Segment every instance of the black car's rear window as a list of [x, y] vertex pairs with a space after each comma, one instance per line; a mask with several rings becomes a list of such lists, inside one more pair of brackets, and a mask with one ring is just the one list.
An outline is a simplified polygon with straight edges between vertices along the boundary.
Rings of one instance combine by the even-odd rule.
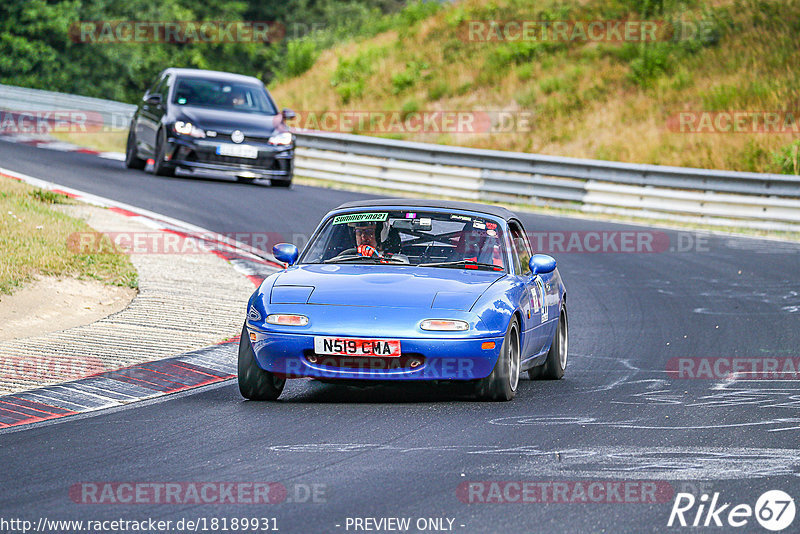
[[263, 87], [253, 84], [212, 80], [197, 78], [180, 78], [177, 80], [172, 103], [179, 105], [197, 106], [229, 110], [277, 115], [277, 111]]

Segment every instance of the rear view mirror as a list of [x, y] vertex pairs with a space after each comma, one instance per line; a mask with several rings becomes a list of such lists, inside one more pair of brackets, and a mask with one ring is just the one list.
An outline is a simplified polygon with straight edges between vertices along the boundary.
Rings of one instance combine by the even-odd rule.
[[295, 245], [288, 243], [280, 243], [273, 246], [273, 254], [278, 261], [292, 265], [298, 260], [299, 252]]
[[290, 120], [295, 118], [296, 117], [296, 113], [292, 110], [288, 108], [284, 108], [282, 111], [282, 115], [284, 120]]
[[147, 104], [152, 105], [160, 105], [162, 102], [162, 96], [159, 94], [149, 94], [145, 95], [144, 100]]
[[549, 273], [555, 270], [556, 266], [556, 260], [551, 256], [543, 254], [534, 254], [529, 261], [529, 266], [533, 275]]

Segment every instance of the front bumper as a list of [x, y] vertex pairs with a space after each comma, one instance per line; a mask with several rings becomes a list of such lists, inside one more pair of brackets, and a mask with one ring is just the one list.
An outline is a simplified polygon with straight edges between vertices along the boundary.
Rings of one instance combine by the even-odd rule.
[[[248, 330], [251, 336], [255, 335], [255, 341], [251, 341], [259, 368], [288, 378], [307, 377], [330, 379], [383, 380], [469, 380], [484, 378], [489, 375], [494, 367], [500, 353], [504, 337], [465, 338], [448, 338], [400, 339], [402, 356], [398, 358], [354, 357], [333, 357], [314, 354], [314, 335], [305, 334], [293, 334], [266, 332], [252, 328], [248, 323]], [[493, 349], [482, 348], [493, 342]]]
[[206, 139], [195, 139], [182, 136], [168, 139], [166, 155], [172, 165], [192, 170], [196, 169], [258, 177], [280, 178], [291, 179], [293, 172], [294, 145], [279, 146], [262, 143], [245, 143], [258, 148], [258, 157], [254, 159], [238, 157], [217, 155], [216, 151], [219, 144], [224, 141], [217, 142]]

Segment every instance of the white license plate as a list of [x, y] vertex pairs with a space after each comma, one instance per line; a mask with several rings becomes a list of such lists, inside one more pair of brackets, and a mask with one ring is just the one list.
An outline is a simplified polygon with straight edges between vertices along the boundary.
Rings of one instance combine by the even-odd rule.
[[258, 148], [253, 146], [247, 145], [225, 144], [217, 146], [216, 152], [218, 155], [256, 159], [258, 158]]
[[315, 353], [329, 355], [366, 356], [398, 357], [401, 355], [400, 344], [400, 340], [376, 339], [352, 338], [324, 337], [315, 336], [314, 341], [315, 349]]

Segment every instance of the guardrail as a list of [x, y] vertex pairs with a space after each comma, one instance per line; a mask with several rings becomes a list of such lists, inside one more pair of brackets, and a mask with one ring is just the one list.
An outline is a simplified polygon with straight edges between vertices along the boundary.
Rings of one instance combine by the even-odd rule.
[[110, 130], [127, 129], [131, 118], [136, 109], [134, 105], [101, 99], [5, 85], [0, 85], [0, 109], [23, 112], [38, 113], [61, 113], [73, 111], [87, 112], [83, 118], [87, 125], [95, 127], [104, 127]]
[[736, 172], [603, 161], [417, 143], [354, 135], [313, 132], [299, 132], [295, 173], [312, 178], [405, 191], [436, 194], [472, 200], [508, 202], [522, 204], [570, 205], [582, 211], [651, 217], [768, 229], [800, 230], [800, 176]]
[[[585, 211], [777, 230], [800, 230], [800, 176], [737, 172], [614, 162], [408, 142], [348, 134], [298, 131], [295, 170], [297, 175], [319, 180], [383, 188], [401, 192], [431, 194], [476, 201], [495, 201], [519, 204], [566, 205]], [[99, 99], [0, 85], [0, 108], [32, 111], [57, 109], [92, 111], [100, 114], [108, 127], [126, 128], [136, 106]]]

